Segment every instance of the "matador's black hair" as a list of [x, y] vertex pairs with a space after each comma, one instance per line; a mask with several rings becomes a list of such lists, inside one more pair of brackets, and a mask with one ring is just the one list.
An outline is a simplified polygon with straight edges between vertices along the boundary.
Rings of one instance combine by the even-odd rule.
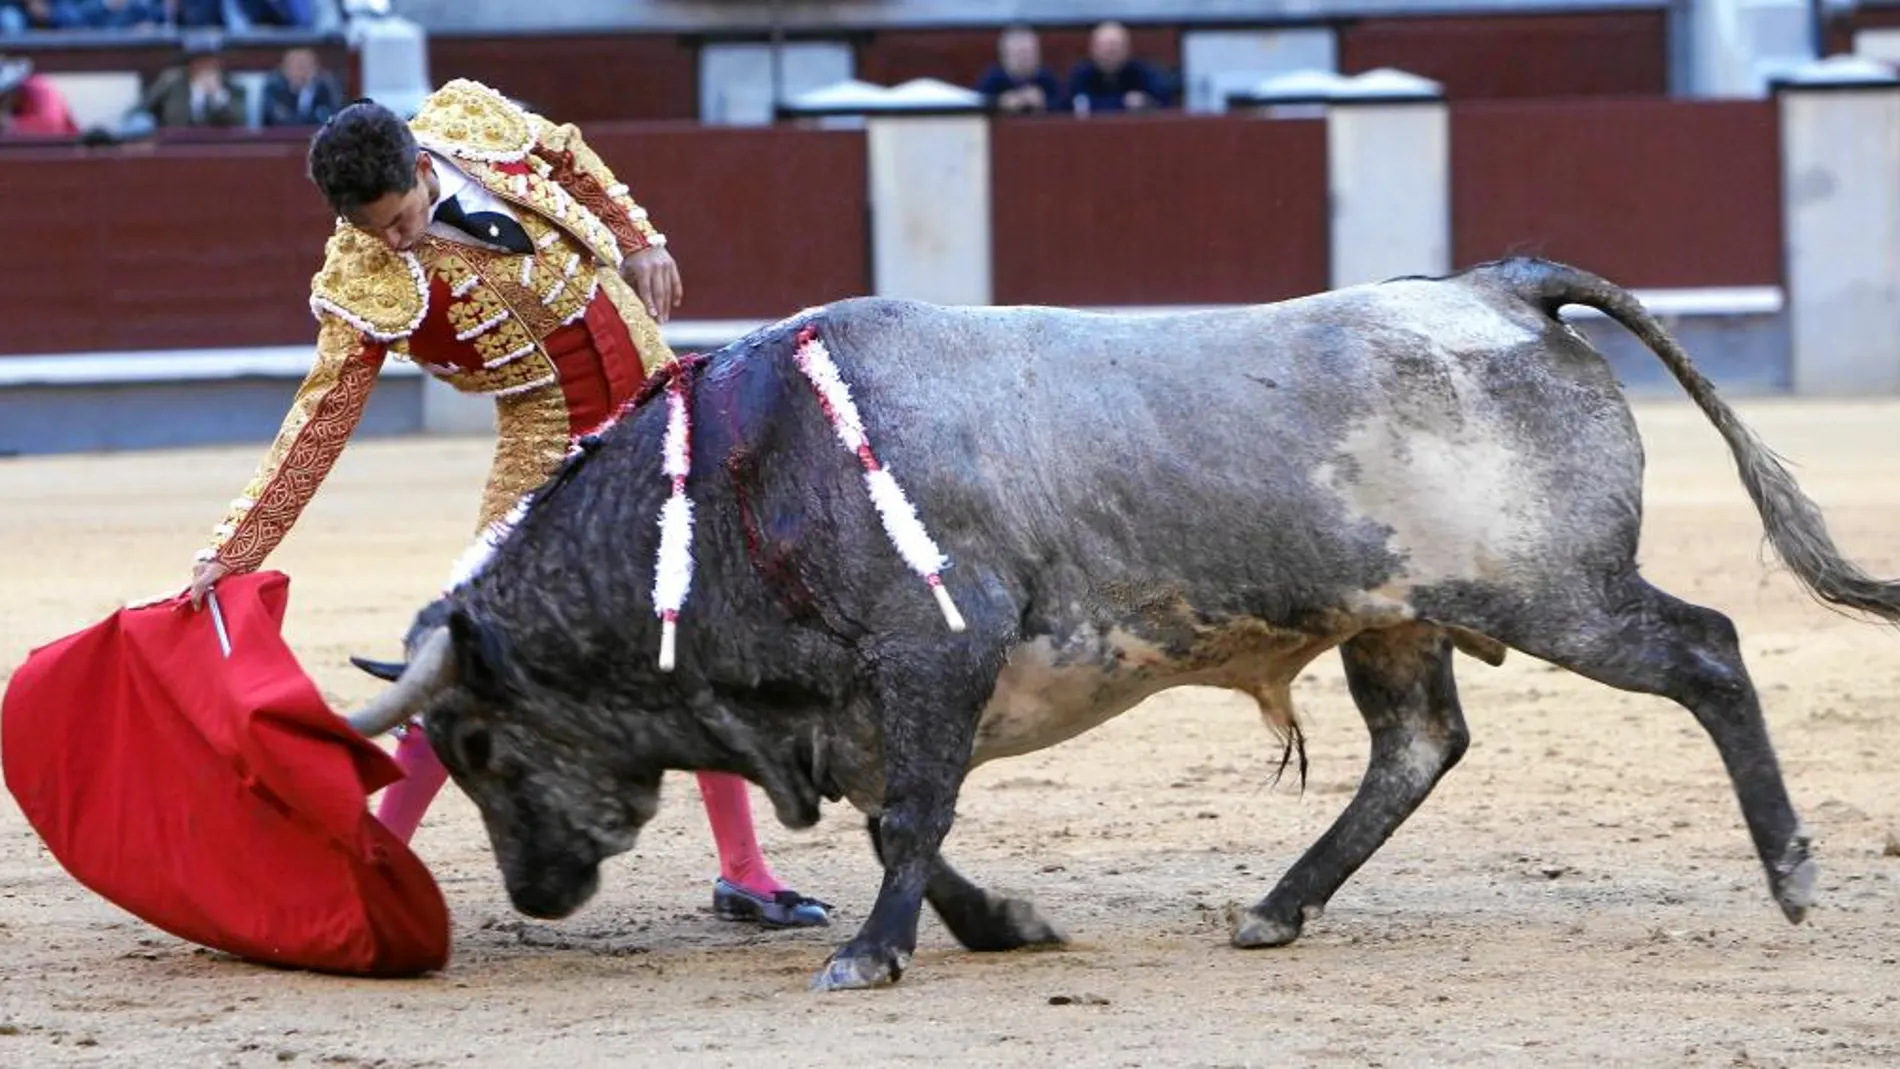
[[405, 121], [387, 108], [364, 98], [351, 103], [334, 114], [313, 136], [308, 156], [308, 174], [334, 210], [345, 216], [391, 193], [403, 193], [415, 187], [418, 146]]

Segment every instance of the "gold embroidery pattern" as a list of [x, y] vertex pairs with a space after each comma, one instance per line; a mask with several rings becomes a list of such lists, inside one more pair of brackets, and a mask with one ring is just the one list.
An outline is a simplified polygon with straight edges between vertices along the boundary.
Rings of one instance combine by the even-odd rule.
[[659, 326], [647, 312], [630, 286], [618, 274], [602, 271], [601, 285], [627, 326], [645, 371], [650, 375], [655, 368], [673, 359], [674, 354], [664, 337]]
[[226, 519], [216, 530], [210, 552], [233, 572], [248, 572], [258, 568], [286, 535], [336, 461], [360, 420], [376, 380], [382, 357], [381, 347], [365, 346], [361, 335], [341, 319], [325, 316], [320, 327], [316, 362], [301, 387], [267, 456]]
[[505, 517], [523, 495], [541, 485], [556, 469], [569, 448], [569, 419], [564, 395], [556, 383], [497, 400], [497, 448], [483, 495], [477, 533], [486, 530], [490, 524]]
[[[536, 380], [549, 369], [540, 343], [552, 332], [582, 315], [594, 296], [597, 272], [583, 247], [540, 217], [524, 213], [522, 223], [536, 245], [536, 252], [523, 256], [430, 238], [424, 239], [424, 254], [438, 270], [467, 271], [473, 282], [445, 311], [460, 340], [473, 346], [485, 367], [481, 372], [458, 372], [453, 381], [462, 390], [488, 393]], [[535, 353], [543, 355], [527, 378], [507, 370], [516, 363]]]
[[587, 143], [578, 127], [565, 123], [557, 125], [534, 115], [538, 127], [535, 157], [548, 163], [550, 176], [607, 225], [627, 256], [649, 246], [666, 244], [666, 238], [650, 223], [647, 212], [629, 196], [627, 187], [618, 181], [612, 171]]
[[514, 162], [523, 159], [535, 143], [535, 130], [528, 114], [491, 87], [469, 79], [459, 78], [450, 80], [426, 98], [409, 125], [418, 142], [432, 150], [459, 157], [494, 162]]
[[428, 310], [427, 278], [419, 261], [412, 254], [395, 252], [378, 239], [342, 221], [327, 242], [324, 265], [312, 279], [310, 302], [313, 314], [331, 313], [375, 340], [390, 341], [411, 333], [422, 321]]
[[537, 174], [506, 174], [482, 163], [470, 162], [464, 166], [470, 175], [496, 196], [551, 221], [582, 241], [599, 262], [617, 267], [622, 259], [622, 251], [613, 233], [607, 226], [560, 185]]

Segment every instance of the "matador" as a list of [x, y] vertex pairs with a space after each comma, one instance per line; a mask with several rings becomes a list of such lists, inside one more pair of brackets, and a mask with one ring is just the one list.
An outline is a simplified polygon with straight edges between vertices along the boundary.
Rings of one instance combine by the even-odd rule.
[[[595, 428], [638, 392], [649, 370], [672, 357], [659, 327], [682, 296], [678, 271], [660, 231], [573, 124], [555, 124], [482, 84], [458, 78], [431, 93], [408, 122], [373, 101], [357, 101], [341, 110], [312, 135], [309, 175], [339, 217], [309, 295], [318, 330], [315, 359], [258, 470], [198, 556], [190, 593], [194, 605], [225, 574], [255, 570], [286, 536], [357, 428], [385, 360], [406, 360], [460, 391], [494, 397], [498, 442], [481, 502], [479, 535], [554, 472], [575, 438]], [[827, 925], [828, 906], [780, 885], [757, 845], [745, 780], [725, 773], [699, 773], [698, 782], [721, 858], [713, 896], [717, 916], [775, 926]], [[395, 755], [406, 776], [386, 791], [376, 816], [407, 842], [448, 775], [420, 730], [404, 731]]]

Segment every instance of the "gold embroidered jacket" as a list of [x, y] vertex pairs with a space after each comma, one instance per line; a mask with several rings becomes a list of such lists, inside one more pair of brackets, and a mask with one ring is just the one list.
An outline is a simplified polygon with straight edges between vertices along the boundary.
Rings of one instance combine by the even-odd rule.
[[533, 252], [517, 255], [425, 236], [413, 252], [398, 251], [340, 219], [311, 287], [310, 305], [318, 324], [315, 360], [263, 461], [198, 558], [219, 560], [235, 573], [253, 570], [277, 547], [332, 467], [361, 417], [386, 356], [409, 360], [457, 389], [496, 397], [499, 442], [480, 511], [483, 525], [503, 516], [521, 494], [539, 483], [567, 450], [569, 429], [565, 402], [543, 340], [581, 317], [602, 293], [621, 315], [648, 370], [671, 356], [658, 328], [618, 273], [624, 257], [666, 241], [572, 124], [553, 124], [478, 83], [457, 78], [428, 96], [409, 125], [420, 147], [449, 158], [491, 193], [507, 202], [534, 243]]

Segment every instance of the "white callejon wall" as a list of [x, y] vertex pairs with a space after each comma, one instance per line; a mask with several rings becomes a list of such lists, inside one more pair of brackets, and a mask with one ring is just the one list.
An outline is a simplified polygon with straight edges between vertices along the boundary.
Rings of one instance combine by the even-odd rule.
[[876, 294], [952, 304], [989, 304], [992, 291], [989, 119], [981, 114], [939, 115], [872, 115], [866, 121], [867, 151], [871, 204], [873, 290]]
[[1451, 268], [1449, 126], [1447, 106], [1441, 99], [1384, 103], [1336, 102], [1327, 107], [1329, 198], [1331, 206], [1331, 282], [1335, 287], [1378, 281], [1402, 275], [1447, 273]]
[[1782, 128], [1784, 201], [1793, 389], [1797, 394], [1813, 396], [1889, 393], [1900, 389], [1900, 196], [1900, 85], [1855, 87], [1787, 85], [1778, 96]]

